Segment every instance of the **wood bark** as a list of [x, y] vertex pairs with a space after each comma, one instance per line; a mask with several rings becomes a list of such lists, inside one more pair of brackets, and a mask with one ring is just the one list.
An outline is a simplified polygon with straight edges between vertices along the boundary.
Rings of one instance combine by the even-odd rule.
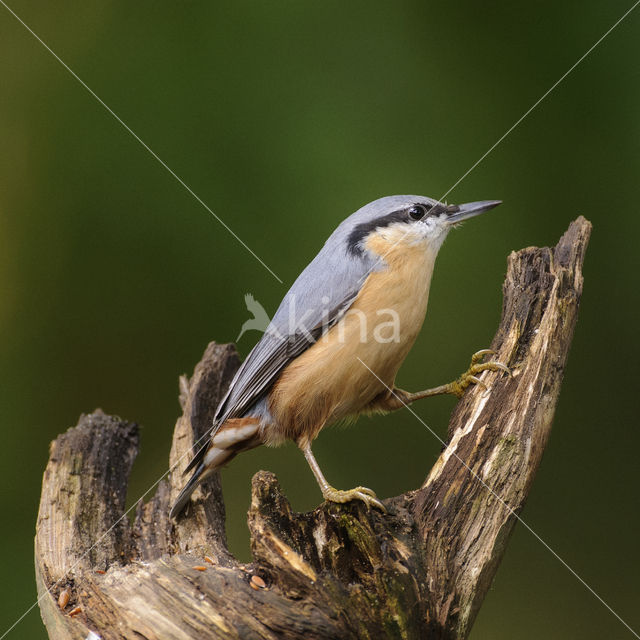
[[210, 344], [190, 379], [180, 379], [182, 415], [177, 421], [169, 461], [173, 471], [160, 482], [151, 500], [137, 505], [132, 523], [124, 513], [128, 479], [138, 448], [138, 425], [96, 410], [54, 441], [44, 476], [35, 545], [36, 576], [42, 616], [51, 638], [157, 639], [234, 638], [251, 639], [466, 638], [505, 550], [511, 532], [526, 499], [548, 438], [582, 292], [582, 264], [592, 225], [583, 218], [575, 220], [555, 248], [528, 248], [509, 255], [501, 321], [493, 342], [496, 358], [511, 368], [512, 376], [491, 372], [481, 375], [488, 391], [477, 385], [469, 388], [451, 415], [448, 443], [421, 487], [384, 501], [388, 514], [368, 509], [361, 503], [323, 504], [310, 513], [294, 513], [272, 473], [261, 471], [253, 477], [249, 524], [253, 562], [243, 565], [228, 552], [225, 539], [223, 498], [218, 477], [197, 490], [187, 512], [176, 521], [168, 520], [168, 510], [184, 481], [182, 475], [192, 447], [211, 424], [212, 412], [240, 362], [233, 346]]

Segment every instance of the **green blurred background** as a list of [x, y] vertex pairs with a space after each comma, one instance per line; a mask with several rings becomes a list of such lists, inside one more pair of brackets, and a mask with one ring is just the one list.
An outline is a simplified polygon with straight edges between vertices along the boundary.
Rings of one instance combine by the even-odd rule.
[[[248, 315], [242, 295], [251, 291], [271, 314], [286, 290], [340, 220], [371, 199], [398, 192], [440, 196], [631, 6], [631, 1], [537, 2], [294, 2], [51, 2], [15, 0], [11, 8], [285, 281], [282, 286], [101, 107], [4, 7], [0, 6], [0, 372], [2, 532], [0, 634], [35, 601], [32, 550], [41, 479], [51, 439], [97, 406], [142, 424], [142, 448], [130, 486], [130, 504], [166, 469], [171, 432], [178, 412], [177, 375], [191, 371], [209, 340], [234, 341]], [[640, 631], [637, 473], [638, 311], [640, 92], [640, 9], [636, 10], [447, 198], [451, 202], [500, 198], [506, 204], [452, 234], [439, 257], [425, 329], [400, 374], [400, 385], [413, 389], [448, 381], [465, 367], [472, 352], [489, 344], [498, 322], [506, 254], [523, 246], [553, 244], [578, 213], [595, 223], [585, 268], [584, 297], [553, 433], [523, 518], [630, 626]], [[471, 638], [629, 638], [633, 635], [522, 526], [517, 527]], [[441, 446], [416, 419], [406, 412], [323, 433], [314, 450], [329, 479], [339, 488], [365, 483], [386, 498], [420, 484]], [[241, 455], [223, 474], [231, 548], [243, 558], [249, 557], [245, 522], [251, 475], [262, 467], [276, 472], [296, 510], [311, 509], [321, 497], [301, 454], [289, 446]], [[443, 437], [454, 400], [443, 398], [420, 404], [416, 411]], [[46, 637], [36, 608], [8, 637]], [[244, 356], [259, 336], [254, 332], [243, 336], [238, 347]]]

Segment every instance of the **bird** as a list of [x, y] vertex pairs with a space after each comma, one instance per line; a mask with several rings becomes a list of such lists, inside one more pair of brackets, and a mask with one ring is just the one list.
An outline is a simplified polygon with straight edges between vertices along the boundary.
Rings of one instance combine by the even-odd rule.
[[370, 488], [359, 486], [349, 490], [335, 489], [326, 479], [312, 452], [311, 444], [325, 426], [366, 414], [387, 413], [437, 394], [453, 394], [460, 397], [470, 384], [484, 384], [477, 376], [485, 370], [510, 372], [504, 364], [485, 358], [495, 352], [485, 349], [473, 354], [469, 368], [454, 382], [413, 393], [395, 387], [395, 376], [419, 334], [425, 318], [434, 266], [439, 249], [452, 228], [501, 204], [499, 200], [478, 201], [454, 206], [425, 196], [397, 195], [382, 197], [367, 204], [342, 221], [288, 291], [261, 338], [238, 369], [215, 412], [212, 427], [185, 470], [192, 473], [169, 513], [173, 519], [183, 511], [196, 487], [241, 452], [263, 445], [276, 446], [292, 439], [302, 451], [326, 501], [342, 503], [358, 500], [385, 512], [385, 507]]

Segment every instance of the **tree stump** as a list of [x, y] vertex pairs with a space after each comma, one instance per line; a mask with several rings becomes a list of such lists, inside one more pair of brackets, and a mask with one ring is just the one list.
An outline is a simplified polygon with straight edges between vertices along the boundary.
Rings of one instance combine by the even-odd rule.
[[197, 490], [187, 511], [176, 522], [168, 519], [168, 510], [184, 481], [182, 475], [192, 446], [209, 428], [214, 409], [240, 362], [233, 346], [209, 344], [191, 379], [181, 378], [182, 416], [177, 420], [170, 457], [171, 473], [160, 482], [150, 502], [138, 504], [132, 524], [124, 513], [128, 477], [138, 449], [138, 427], [133, 423], [95, 411], [54, 441], [44, 477], [35, 544], [36, 576], [42, 616], [51, 639], [227, 639], [466, 638], [499, 564], [547, 443], [582, 291], [582, 264], [592, 225], [582, 217], [573, 222], [555, 248], [528, 248], [509, 255], [501, 322], [493, 342], [497, 359], [511, 367], [512, 377], [486, 371], [481, 379], [488, 387], [470, 386], [450, 417], [449, 441], [421, 487], [385, 501], [387, 515], [356, 502], [344, 505], [323, 504], [310, 513], [293, 513], [273, 474], [262, 471], [253, 476], [249, 523], [253, 563], [241, 564], [228, 551], [225, 538], [223, 497], [217, 476]]

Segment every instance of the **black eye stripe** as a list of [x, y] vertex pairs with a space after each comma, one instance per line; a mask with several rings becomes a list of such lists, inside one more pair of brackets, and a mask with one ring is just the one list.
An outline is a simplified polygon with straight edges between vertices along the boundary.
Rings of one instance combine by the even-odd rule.
[[359, 255], [363, 253], [363, 249], [362, 244], [368, 235], [377, 229], [383, 228], [395, 223], [402, 222], [406, 222], [409, 220], [406, 208], [389, 213], [374, 220], [357, 225], [350, 234], [347, 240], [347, 247], [349, 252], [355, 255]]
[[[439, 215], [445, 211], [442, 205], [438, 204], [432, 205], [428, 203], [420, 203], [418, 202], [403, 209], [397, 210], [371, 221], [359, 224], [352, 230], [347, 240], [347, 249], [349, 253], [360, 256], [363, 252], [363, 242], [368, 235], [377, 229], [383, 228], [395, 223], [410, 223], [434, 215]], [[416, 218], [411, 217], [410, 211], [415, 208], [420, 208], [423, 214]]]
[[[439, 203], [434, 204], [424, 203], [416, 203], [410, 207], [407, 211], [408, 214], [411, 218], [411, 211], [415, 208], [419, 207], [423, 209], [424, 213], [422, 217], [433, 216], [438, 216], [442, 214], [447, 212], [447, 207]], [[419, 219], [418, 217], [413, 219]]]

